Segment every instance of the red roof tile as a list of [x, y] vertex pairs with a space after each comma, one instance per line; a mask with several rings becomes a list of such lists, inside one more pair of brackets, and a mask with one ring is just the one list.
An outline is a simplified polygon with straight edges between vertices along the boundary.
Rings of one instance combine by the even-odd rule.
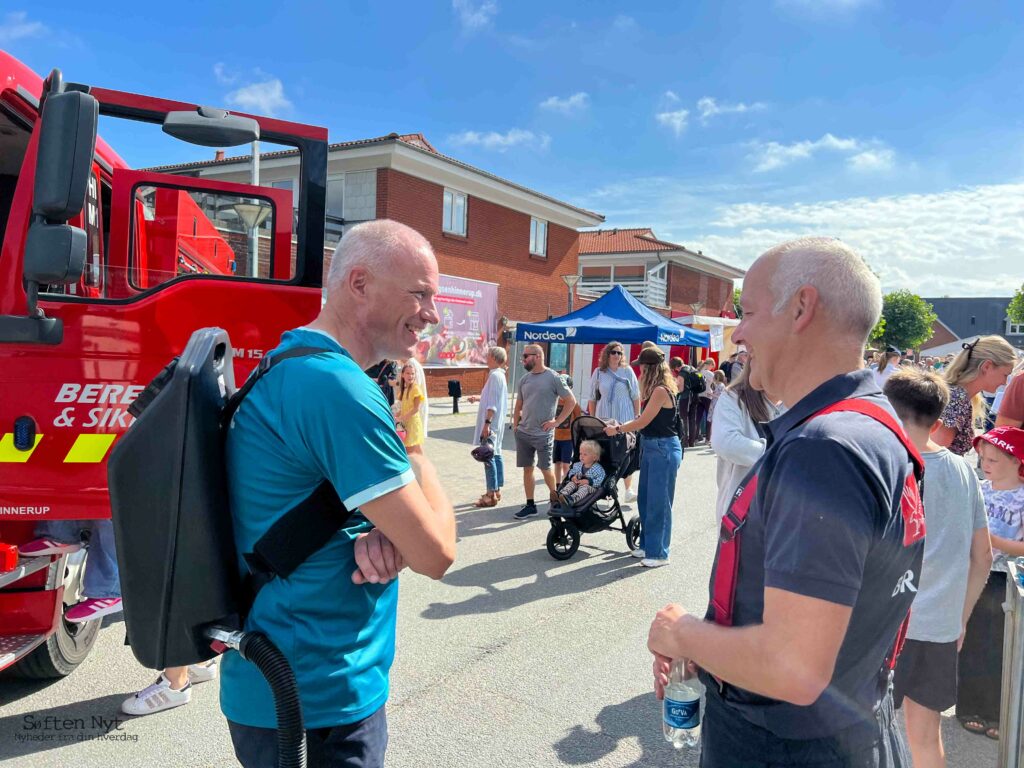
[[589, 231], [581, 231], [579, 242], [579, 254], [586, 254], [625, 253], [640, 252], [657, 252], [669, 250], [685, 250], [684, 246], [657, 240], [651, 228], [633, 228], [631, 229], [616, 229]]

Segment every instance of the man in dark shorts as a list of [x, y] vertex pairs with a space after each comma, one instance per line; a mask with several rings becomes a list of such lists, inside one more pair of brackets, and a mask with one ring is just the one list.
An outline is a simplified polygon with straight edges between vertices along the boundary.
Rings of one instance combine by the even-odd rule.
[[[685, 659], [691, 672], [698, 671], [706, 689], [701, 762], [703, 768], [773, 766], [911, 766], [894, 717], [889, 658], [914, 596], [922, 562], [924, 523], [914, 472], [918, 458], [869, 372], [861, 370], [860, 352], [882, 309], [879, 282], [859, 256], [837, 240], [810, 237], [776, 247], [759, 258], [747, 274], [742, 298], [743, 318], [732, 339], [748, 349], [751, 385], [781, 398], [789, 410], [767, 426], [768, 449], [739, 488], [723, 524], [707, 614], [702, 620], [673, 603], [660, 611], [651, 625], [648, 646], [654, 655], [655, 691], [662, 698], [671, 659]], [[820, 412], [850, 398], [864, 412]]]
[[[551, 502], [557, 501], [554, 473], [551, 468], [554, 444], [554, 428], [571, 414], [578, 401], [556, 372], [545, 366], [543, 348], [532, 343], [525, 347], [522, 358], [527, 374], [518, 382], [513, 413], [513, 426], [517, 455], [517, 466], [523, 470], [526, 505], [513, 516], [520, 520], [539, 514], [534, 498], [534, 467], [539, 468], [549, 492]], [[556, 417], [559, 401], [563, 405]]]

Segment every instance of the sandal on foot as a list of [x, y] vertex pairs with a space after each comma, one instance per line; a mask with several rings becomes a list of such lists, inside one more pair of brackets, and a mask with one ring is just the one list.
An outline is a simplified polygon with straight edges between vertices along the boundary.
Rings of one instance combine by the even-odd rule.
[[992, 740], [998, 741], [1000, 737], [999, 736], [999, 727], [993, 726], [988, 728], [984, 731], [984, 735], [988, 738]]
[[975, 716], [967, 716], [963, 717], [958, 717], [958, 719], [963, 728], [969, 732], [975, 734], [982, 735], [986, 733], [987, 727], [985, 721], [979, 717]]
[[493, 507], [497, 505], [497, 500], [492, 494], [484, 494], [479, 498], [475, 504], [475, 507], [480, 508]]

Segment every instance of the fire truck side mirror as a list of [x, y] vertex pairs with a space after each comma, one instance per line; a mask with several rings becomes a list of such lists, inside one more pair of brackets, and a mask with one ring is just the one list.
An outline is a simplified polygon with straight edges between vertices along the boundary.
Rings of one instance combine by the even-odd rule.
[[84, 206], [86, 191], [92, 167], [98, 125], [98, 106], [96, 98], [81, 92], [48, 93], [43, 105], [33, 203], [33, 214], [51, 221], [63, 223], [79, 214]]
[[162, 131], [175, 138], [196, 145], [212, 147], [232, 147], [257, 141], [260, 137], [260, 127], [258, 122], [251, 118], [234, 115], [222, 109], [201, 106], [195, 111], [182, 111], [170, 112], [166, 115], [162, 125]]

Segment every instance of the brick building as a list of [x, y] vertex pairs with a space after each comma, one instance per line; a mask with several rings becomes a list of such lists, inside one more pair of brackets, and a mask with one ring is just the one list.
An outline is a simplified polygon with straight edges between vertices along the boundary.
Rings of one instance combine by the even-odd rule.
[[1024, 349], [1024, 324], [1012, 323], [1007, 314], [1012, 297], [968, 297], [960, 298], [942, 297], [923, 299], [932, 306], [937, 318], [932, 325], [932, 337], [922, 345], [922, 354], [943, 354], [958, 352], [962, 341], [969, 341], [983, 335], [1000, 335], [1018, 349]]
[[[329, 145], [326, 231], [328, 254], [346, 229], [362, 221], [385, 217], [408, 224], [426, 237], [435, 250], [441, 274], [497, 284], [498, 335], [519, 321], [536, 321], [564, 311], [567, 292], [561, 276], [578, 273], [578, 228], [598, 226], [604, 217], [527, 188], [441, 154], [421, 134], [393, 135]], [[152, 170], [248, 184], [252, 156], [226, 157], [220, 152], [211, 160], [166, 166]], [[259, 178], [262, 185], [295, 190], [298, 185], [298, 157], [294, 149], [260, 153]], [[465, 393], [478, 392], [487, 372], [480, 368], [427, 368], [429, 395], [446, 395], [447, 379], [461, 379]]]
[[700, 251], [693, 251], [681, 245], [659, 240], [650, 228], [596, 230], [581, 233], [579, 246], [580, 280], [578, 289], [581, 297], [601, 295], [613, 285], [619, 284], [643, 302], [669, 316], [690, 315], [718, 316], [732, 310], [734, 281], [745, 275], [744, 271], [707, 257]]

